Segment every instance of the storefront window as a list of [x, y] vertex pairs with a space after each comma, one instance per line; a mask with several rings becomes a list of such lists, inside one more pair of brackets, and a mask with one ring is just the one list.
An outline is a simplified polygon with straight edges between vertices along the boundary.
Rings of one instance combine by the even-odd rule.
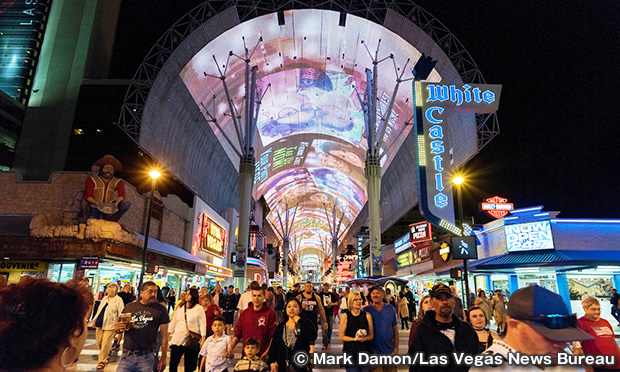
[[573, 275], [567, 277], [569, 289], [570, 297], [571, 300], [580, 300], [586, 296], [594, 296], [598, 298], [605, 298], [610, 297], [611, 289], [613, 289], [612, 281], [612, 277], [588, 276], [578, 275], [580, 276], [571, 276]]
[[556, 274], [538, 274], [518, 275], [519, 288], [523, 288], [528, 286], [535, 285], [535, 284], [554, 292], [558, 293], [557, 281], [555, 275]]
[[64, 283], [72, 279], [73, 279], [75, 268], [75, 263], [50, 263], [48, 270], [48, 277], [51, 281]]

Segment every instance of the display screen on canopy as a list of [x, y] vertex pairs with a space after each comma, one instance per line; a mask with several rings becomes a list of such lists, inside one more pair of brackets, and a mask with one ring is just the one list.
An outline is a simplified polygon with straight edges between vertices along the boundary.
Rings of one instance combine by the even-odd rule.
[[[231, 97], [240, 113], [245, 113], [242, 103], [245, 92], [245, 63], [235, 56], [229, 58], [229, 52], [244, 56], [243, 37], [250, 52], [262, 36], [250, 65], [258, 65], [257, 86], [265, 93], [258, 116], [257, 133], [253, 143], [256, 157], [255, 200], [264, 196], [271, 210], [267, 220], [280, 228], [277, 211], [284, 215], [283, 201], [292, 201], [286, 204], [292, 213], [296, 201], [300, 201], [293, 229], [302, 228], [314, 235], [329, 238], [329, 225], [323, 207], [323, 202], [336, 203], [338, 220], [343, 211], [341, 231], [357, 217], [367, 200], [364, 173], [364, 163], [368, 146], [363, 113], [356, 91], [363, 97], [366, 86], [365, 68], [372, 68], [372, 60], [362, 40], [374, 56], [380, 40], [379, 59], [393, 54], [397, 69], [404, 69], [406, 61], [410, 59], [403, 78], [411, 78], [411, 70], [421, 55], [419, 51], [396, 34], [373, 22], [348, 14], [345, 27], [339, 26], [339, 12], [308, 9], [284, 12], [285, 23], [279, 26], [277, 14], [257, 17], [223, 33], [199, 51], [181, 71], [180, 76], [197, 104], [205, 114], [205, 108], [217, 118], [219, 126], [210, 121], [211, 127], [234, 165], [238, 167], [239, 159], [226, 138], [238, 146], [236, 130], [231, 118], [222, 82], [214, 77], [226, 69], [226, 80]], [[403, 124], [413, 116], [411, 84], [401, 84], [392, 111], [391, 119], [387, 121], [381, 149], [383, 171], [388, 166], [411, 129]], [[380, 65], [378, 83], [378, 116], [386, 111], [396, 83], [396, 74], [393, 62], [389, 60]], [[442, 76], [434, 69], [427, 81], [439, 82]], [[316, 244], [316, 240], [300, 242], [302, 247]]]

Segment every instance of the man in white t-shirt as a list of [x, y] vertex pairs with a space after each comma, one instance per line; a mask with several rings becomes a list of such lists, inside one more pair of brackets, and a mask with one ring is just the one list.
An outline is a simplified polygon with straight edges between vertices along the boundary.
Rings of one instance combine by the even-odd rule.
[[563, 352], [568, 342], [593, 339], [588, 333], [576, 327], [576, 318], [573, 314], [569, 314], [561, 296], [537, 285], [533, 285], [515, 291], [510, 298], [506, 315], [507, 323], [506, 337], [502, 340], [494, 340], [492, 345], [481, 354], [491, 356], [500, 356], [504, 363], [496, 367], [471, 368], [469, 372], [540, 372], [544, 367], [544, 371], [583, 371], [583, 367], [562, 365], [556, 367], [529, 365], [511, 365], [507, 363], [509, 353], [518, 353], [525, 355], [547, 356], [549, 360], [555, 361], [558, 353]]
[[247, 287], [245, 292], [240, 296], [238, 303], [237, 308], [239, 311], [239, 313], [247, 308], [248, 306], [252, 301], [252, 291], [249, 290], [249, 287]]

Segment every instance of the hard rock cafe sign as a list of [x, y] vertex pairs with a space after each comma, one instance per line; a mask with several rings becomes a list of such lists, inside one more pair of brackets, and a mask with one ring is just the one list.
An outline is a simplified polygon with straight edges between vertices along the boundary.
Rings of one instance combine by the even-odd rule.
[[510, 211], [514, 210], [514, 206], [513, 203], [508, 203], [508, 199], [497, 196], [486, 199], [486, 201], [480, 204], [481, 211], [484, 211], [494, 218], [498, 219], [506, 216]]

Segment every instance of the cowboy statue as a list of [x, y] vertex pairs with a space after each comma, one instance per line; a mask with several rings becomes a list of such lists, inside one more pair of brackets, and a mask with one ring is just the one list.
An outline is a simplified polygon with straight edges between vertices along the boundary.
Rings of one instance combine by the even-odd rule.
[[89, 218], [94, 219], [102, 219], [110, 221], [118, 222], [124, 213], [130, 208], [131, 204], [126, 198], [125, 187], [124, 180], [114, 177], [115, 170], [122, 170], [122, 165], [113, 155], [106, 155], [93, 165], [100, 167], [99, 175], [95, 176], [89, 176], [85, 183], [84, 198], [90, 205], [90, 211]]

